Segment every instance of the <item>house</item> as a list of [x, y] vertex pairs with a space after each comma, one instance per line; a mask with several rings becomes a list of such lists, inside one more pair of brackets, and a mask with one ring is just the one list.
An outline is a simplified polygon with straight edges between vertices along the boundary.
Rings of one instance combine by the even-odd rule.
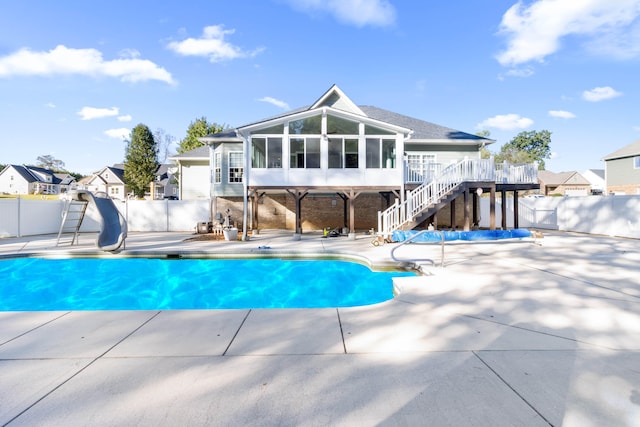
[[540, 192], [547, 196], [555, 195], [566, 196], [586, 196], [590, 194], [591, 188], [591, 184], [582, 175], [575, 171], [555, 173], [547, 170], [540, 170], [538, 173], [538, 178], [540, 186]]
[[605, 179], [605, 169], [587, 169], [582, 175], [591, 185], [591, 195], [600, 195], [604, 194], [606, 186]]
[[127, 197], [128, 191], [124, 178], [124, 164], [115, 164], [115, 165], [105, 167], [94, 173], [87, 179], [82, 182], [82, 189], [94, 192], [103, 192], [109, 195], [109, 197], [116, 199], [124, 199]]
[[7, 165], [0, 173], [0, 193], [9, 194], [60, 194], [74, 188], [76, 181], [72, 175], [65, 173], [57, 173], [51, 170], [39, 167], [22, 165]]
[[484, 191], [489, 193], [494, 216], [496, 191], [504, 198], [510, 190], [516, 198], [518, 191], [538, 188], [535, 164], [521, 166], [494, 165], [492, 159], [481, 159], [481, 149], [496, 141], [371, 106], [358, 106], [335, 84], [311, 105], [198, 139], [209, 145], [171, 158], [178, 166], [180, 199], [212, 198], [212, 220], [228, 210], [243, 226], [243, 232], [250, 228], [255, 232], [261, 228], [285, 228], [300, 233], [304, 230], [319, 230], [327, 227], [345, 229], [351, 234], [357, 229], [365, 230], [376, 228], [386, 233], [399, 228], [410, 228], [432, 224], [454, 228], [461, 226], [467, 229], [477, 222], [477, 199]]
[[640, 140], [611, 153], [603, 158], [605, 162], [605, 170], [606, 192], [609, 194], [640, 194]]
[[152, 200], [161, 199], [178, 199], [178, 189], [177, 182], [174, 176], [177, 170], [173, 164], [160, 164], [155, 172], [155, 180], [150, 185], [150, 197]]
[[[81, 181], [81, 188], [87, 190], [95, 192], [103, 192], [115, 199], [125, 199], [129, 194], [129, 190], [124, 178], [124, 164], [116, 164], [114, 165], [105, 167]], [[173, 198], [177, 198], [178, 190], [174, 176], [176, 169], [174, 164], [161, 164], [156, 168], [154, 181], [150, 183], [149, 198], [154, 199]]]
[[[209, 199], [210, 195], [210, 154], [208, 146], [204, 146], [168, 158], [175, 163], [177, 170], [175, 174], [179, 177], [177, 186], [178, 196], [179, 200], [186, 200]], [[237, 195], [241, 196], [242, 192], [240, 190]]]

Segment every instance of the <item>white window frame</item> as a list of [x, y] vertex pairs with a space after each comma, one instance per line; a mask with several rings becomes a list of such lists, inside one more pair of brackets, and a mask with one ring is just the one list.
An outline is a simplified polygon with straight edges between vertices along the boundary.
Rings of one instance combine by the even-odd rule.
[[222, 154], [218, 152], [214, 153], [214, 183], [217, 184], [221, 184], [222, 182]]
[[[242, 184], [244, 177], [244, 157], [242, 151], [230, 151], [228, 154], [228, 184]], [[237, 159], [239, 166], [236, 165], [236, 163], [232, 163], [232, 157], [237, 156]], [[239, 174], [239, 178], [235, 177]]]

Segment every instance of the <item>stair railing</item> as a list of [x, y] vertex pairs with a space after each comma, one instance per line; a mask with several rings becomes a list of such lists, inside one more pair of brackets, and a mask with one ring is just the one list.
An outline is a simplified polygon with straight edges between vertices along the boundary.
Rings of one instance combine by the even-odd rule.
[[378, 227], [379, 233], [386, 236], [391, 234], [391, 232], [414, 220], [418, 216], [428, 207], [438, 202], [464, 181], [492, 181], [496, 178], [492, 159], [474, 160], [466, 159], [457, 163], [449, 165], [430, 181], [424, 182], [413, 190], [409, 192], [403, 202], [396, 201], [393, 205], [378, 214]]

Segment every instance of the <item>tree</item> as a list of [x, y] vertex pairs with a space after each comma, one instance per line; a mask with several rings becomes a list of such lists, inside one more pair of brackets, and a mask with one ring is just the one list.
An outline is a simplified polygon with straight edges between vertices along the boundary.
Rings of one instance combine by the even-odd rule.
[[545, 165], [544, 159], [549, 159], [551, 156], [550, 142], [551, 144], [551, 132], [546, 129], [541, 131], [525, 131], [520, 133], [509, 142], [501, 147], [500, 155], [496, 155], [496, 161], [498, 161], [499, 156], [508, 161], [514, 163], [525, 163], [538, 162], [539, 168], [544, 171]]
[[137, 198], [143, 198], [147, 189], [155, 177], [155, 172], [159, 166], [157, 158], [158, 151], [155, 139], [153, 135], [147, 126], [143, 124], [139, 124], [132, 130], [130, 141], [127, 141], [127, 146], [125, 152], [124, 177], [126, 183]]
[[161, 163], [165, 163], [166, 159], [171, 155], [171, 147], [175, 141], [175, 137], [169, 134], [162, 128], [158, 128], [154, 133], [154, 138], [156, 142], [158, 149], [158, 161]]
[[[491, 152], [486, 147], [482, 147], [480, 150], [481, 155], [481, 159], [489, 159], [491, 156]], [[489, 138], [491, 134], [489, 130], [481, 130], [483, 131], [476, 132], [476, 134], [474, 135], [484, 138]]]
[[37, 157], [37, 162], [36, 166], [39, 167], [55, 171], [64, 171], [65, 164], [63, 161], [56, 159], [51, 155], [43, 155]]
[[190, 123], [187, 132], [187, 136], [181, 140], [177, 149], [178, 153], [183, 153], [202, 146], [205, 144], [200, 142], [197, 138], [220, 132], [224, 129], [223, 125], [220, 125], [214, 122], [208, 123], [206, 117], [203, 116]]

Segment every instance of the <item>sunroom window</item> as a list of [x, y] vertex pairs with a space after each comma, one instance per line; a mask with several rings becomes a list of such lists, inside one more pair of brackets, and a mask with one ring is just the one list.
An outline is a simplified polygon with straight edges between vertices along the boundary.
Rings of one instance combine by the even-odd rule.
[[379, 128], [371, 125], [365, 124], [365, 135], [395, 135], [395, 133], [390, 131]]
[[366, 138], [366, 168], [395, 168], [395, 139], [371, 138]]
[[252, 145], [251, 158], [252, 168], [282, 168], [282, 138], [278, 137], [270, 137], [266, 138], [254, 137], [252, 140]]
[[637, 156], [633, 158], [634, 164], [634, 169], [640, 169], [640, 156]]
[[321, 128], [322, 116], [319, 115], [289, 122], [289, 134], [293, 135], [294, 134], [298, 135], [303, 134], [310, 134], [319, 135], [321, 132]]
[[358, 139], [342, 138], [329, 138], [328, 145], [328, 155], [329, 157], [328, 168], [358, 168]]
[[316, 137], [292, 137], [290, 140], [290, 168], [320, 168], [320, 138]]
[[338, 117], [327, 115], [327, 134], [332, 135], [359, 135], [359, 123]]

